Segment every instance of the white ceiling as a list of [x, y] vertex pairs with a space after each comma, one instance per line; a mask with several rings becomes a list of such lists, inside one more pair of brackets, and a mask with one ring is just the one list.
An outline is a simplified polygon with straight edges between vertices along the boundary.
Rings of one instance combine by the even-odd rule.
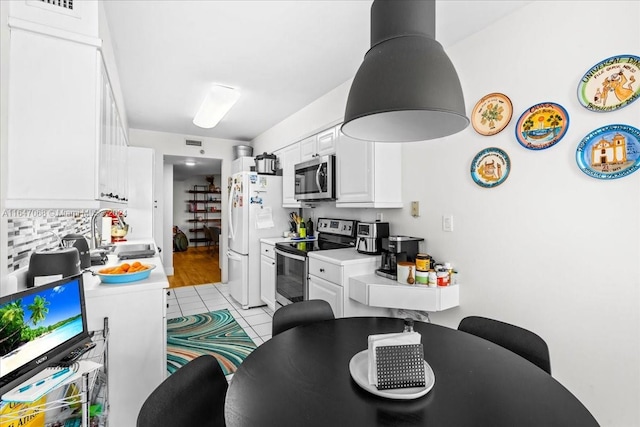
[[[249, 141], [316, 99], [353, 77], [369, 47], [369, 25], [371, 0], [259, 1], [181, 0], [108, 0], [104, 4], [112, 39], [130, 128], [153, 130], [190, 135]], [[436, 0], [436, 39], [446, 48], [531, 1]], [[212, 129], [201, 129], [191, 123], [208, 87], [212, 82], [237, 88], [243, 96], [218, 126]]]

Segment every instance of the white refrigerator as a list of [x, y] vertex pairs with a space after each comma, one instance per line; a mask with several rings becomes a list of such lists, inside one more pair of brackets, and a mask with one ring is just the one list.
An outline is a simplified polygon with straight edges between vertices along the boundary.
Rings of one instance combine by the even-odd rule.
[[245, 309], [266, 304], [261, 300], [260, 283], [260, 239], [281, 236], [283, 231], [288, 230], [288, 213], [282, 206], [282, 176], [262, 175], [252, 172], [241, 172], [232, 175], [229, 190], [229, 224], [227, 256], [228, 260], [228, 283], [230, 294]]

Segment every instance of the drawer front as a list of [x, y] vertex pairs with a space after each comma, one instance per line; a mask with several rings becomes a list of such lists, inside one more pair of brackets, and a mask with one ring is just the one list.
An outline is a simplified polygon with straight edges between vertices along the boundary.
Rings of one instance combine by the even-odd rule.
[[268, 257], [272, 259], [275, 259], [275, 254], [274, 249], [275, 249], [274, 245], [270, 245], [265, 243], [261, 243], [261, 254]]
[[342, 266], [333, 264], [323, 261], [312, 258], [309, 258], [309, 275], [313, 275], [343, 287], [342, 280]]

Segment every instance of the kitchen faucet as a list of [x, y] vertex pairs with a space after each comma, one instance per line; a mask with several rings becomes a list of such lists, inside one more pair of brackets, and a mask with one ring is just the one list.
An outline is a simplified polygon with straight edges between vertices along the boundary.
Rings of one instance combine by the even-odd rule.
[[112, 210], [108, 208], [102, 208], [93, 213], [90, 221], [91, 231], [91, 249], [97, 249], [100, 245], [101, 236], [97, 232], [95, 224], [96, 218], [101, 217], [107, 212]]

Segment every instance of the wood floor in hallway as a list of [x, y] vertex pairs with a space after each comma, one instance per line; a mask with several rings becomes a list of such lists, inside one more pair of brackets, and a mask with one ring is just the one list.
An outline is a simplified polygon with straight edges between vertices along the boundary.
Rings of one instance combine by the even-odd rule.
[[219, 255], [217, 250], [212, 250], [205, 247], [189, 247], [187, 251], [173, 253], [173, 258], [174, 276], [167, 276], [171, 288], [216, 283], [221, 282], [221, 273], [219, 265]]

